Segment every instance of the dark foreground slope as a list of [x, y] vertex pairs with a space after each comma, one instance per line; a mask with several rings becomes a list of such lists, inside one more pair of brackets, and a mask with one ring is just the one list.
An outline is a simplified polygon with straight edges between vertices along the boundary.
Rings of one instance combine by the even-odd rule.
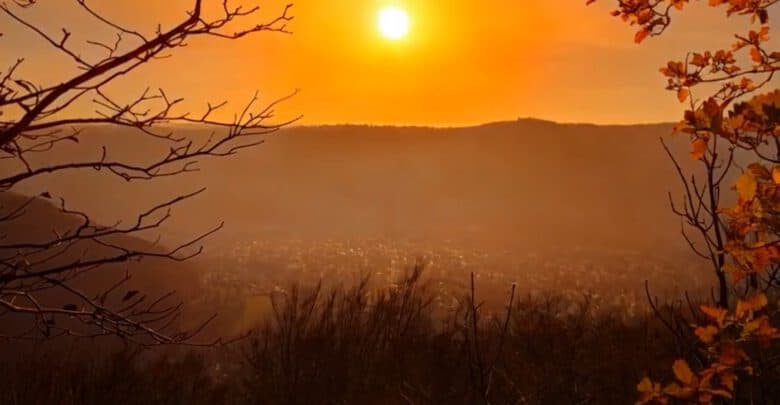
[[183, 356], [175, 351], [144, 353], [134, 356], [126, 352], [114, 355], [105, 349], [62, 356], [44, 349], [31, 351], [21, 361], [0, 362], [0, 402], [34, 404], [282, 404], [293, 405], [316, 404], [574, 404], [578, 403], [615, 404], [634, 403], [636, 382], [647, 370], [662, 370], [672, 357], [657, 338], [658, 325], [640, 320], [630, 326], [607, 314], [596, 318], [586, 302], [569, 302], [550, 297], [542, 299], [522, 298], [515, 301], [506, 329], [502, 317], [490, 318], [484, 311], [476, 329], [471, 321], [468, 302], [443, 319], [434, 316], [427, 289], [413, 277], [399, 283], [399, 288], [370, 291], [360, 286], [335, 292], [297, 290], [288, 296], [277, 295], [278, 311], [250, 338], [230, 346], [189, 351]]
[[[666, 331], [659, 318], [639, 316], [627, 321], [620, 319], [620, 308], [610, 312], [598, 311], [598, 304], [586, 299], [570, 301], [552, 296], [516, 298], [509, 313], [490, 314], [483, 306], [475, 323], [473, 304], [467, 297], [443, 319], [433, 314], [433, 298], [413, 273], [394, 288], [370, 290], [363, 286], [338, 290], [295, 290], [276, 296], [276, 311], [252, 337], [231, 346], [180, 352], [147, 352], [135, 356], [127, 352], [114, 355], [92, 349], [85, 358], [77, 355], [53, 356], [45, 350], [33, 351], [19, 362], [0, 362], [0, 403], [81, 405], [94, 404], [378, 404], [534, 404], [632, 404], [638, 399], [636, 384], [645, 374], [660, 380], [672, 380], [671, 363], [681, 356], [696, 365], [696, 336], [674, 337]], [[732, 404], [778, 404], [780, 379], [776, 369], [740, 377]], [[766, 356], [776, 356], [780, 347], [766, 347]], [[694, 320], [680, 317], [683, 325]]]

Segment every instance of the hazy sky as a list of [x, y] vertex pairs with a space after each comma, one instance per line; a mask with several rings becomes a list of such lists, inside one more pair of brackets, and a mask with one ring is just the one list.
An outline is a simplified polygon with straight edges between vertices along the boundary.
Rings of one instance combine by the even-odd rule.
[[[622, 123], [669, 121], [678, 119], [681, 108], [673, 94], [666, 92], [658, 68], [671, 58], [681, 58], [685, 51], [727, 46], [732, 42], [730, 32], [742, 32], [747, 23], [737, 19], [726, 20], [722, 10], [712, 10], [699, 3], [679, 18], [666, 36], [637, 46], [632, 42], [634, 30], [608, 15], [614, 1], [604, 0], [587, 8], [582, 0], [535, 1], [525, 0], [301, 0], [292, 9], [296, 18], [290, 25], [293, 35], [266, 33], [236, 42], [207, 39], [191, 41], [190, 46], [125, 78], [113, 88], [114, 95], [135, 95], [145, 87], [162, 87], [171, 95], [185, 97], [194, 109], [210, 101], [230, 100], [235, 109], [257, 89], [269, 100], [301, 88], [298, 96], [277, 109], [281, 118], [302, 114], [306, 124], [342, 123], [419, 124], [446, 126], [533, 117], [569, 122]], [[67, 59], [48, 51], [43, 41], [17, 28], [7, 17], [0, 17], [0, 62], [2, 69], [18, 56], [26, 57], [25, 74], [44, 81], [61, 80], [71, 69]], [[183, 17], [193, 0], [90, 0], [90, 4], [120, 22], [151, 32], [158, 23], [168, 26]], [[74, 31], [73, 44], [91, 37], [112, 38], [109, 31], [96, 28], [71, 0], [49, 0], [25, 15], [47, 26], [53, 34], [65, 26]], [[377, 33], [377, 11], [390, 4], [407, 9], [411, 19], [411, 32], [401, 41], [389, 41]], [[283, 7], [284, 1], [263, 1], [262, 19], [269, 19]], [[84, 54], [97, 51], [85, 46]]]

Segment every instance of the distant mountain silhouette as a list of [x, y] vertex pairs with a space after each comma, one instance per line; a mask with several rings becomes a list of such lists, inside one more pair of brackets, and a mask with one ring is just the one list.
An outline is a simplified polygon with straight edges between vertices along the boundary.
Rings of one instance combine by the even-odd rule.
[[[667, 193], [680, 191], [677, 176], [658, 140], [671, 132], [671, 124], [603, 126], [586, 124], [559, 124], [542, 120], [526, 119], [461, 128], [440, 128], [349, 125], [289, 128], [267, 138], [266, 144], [230, 158], [203, 161], [202, 172], [152, 183], [126, 183], [103, 173], [88, 172], [57, 178], [48, 188], [108, 222], [116, 211], [130, 212], [157, 200], [204, 185], [208, 187], [207, 195], [182, 205], [175, 213], [174, 232], [188, 233], [223, 219], [227, 226], [218, 238], [267, 237], [278, 234], [306, 237], [365, 237], [446, 239], [488, 244], [535, 244], [565, 248], [576, 245], [614, 246], [647, 249], [658, 245], [680, 247], [679, 220], [669, 211]], [[162, 146], [127, 129], [89, 127], [81, 143], [65, 153], [98, 155], [96, 145], [107, 144], [111, 155], [142, 157]], [[685, 166], [691, 166], [686, 140], [680, 137], [669, 140]], [[211, 129], [189, 126], [181, 128], [184, 133], [205, 139]], [[41, 192], [43, 184], [28, 187], [29, 192]]]

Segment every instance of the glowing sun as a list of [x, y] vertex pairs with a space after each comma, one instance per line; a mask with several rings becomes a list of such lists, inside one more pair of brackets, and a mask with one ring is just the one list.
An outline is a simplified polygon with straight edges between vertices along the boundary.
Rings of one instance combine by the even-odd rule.
[[410, 24], [408, 15], [404, 10], [397, 7], [386, 7], [379, 11], [378, 18], [378, 27], [381, 34], [386, 38], [394, 40], [400, 39], [406, 36], [409, 31]]

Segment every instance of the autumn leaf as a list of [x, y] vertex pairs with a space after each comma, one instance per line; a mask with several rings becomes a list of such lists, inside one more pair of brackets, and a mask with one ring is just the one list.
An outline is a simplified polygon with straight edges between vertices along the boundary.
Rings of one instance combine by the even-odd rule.
[[733, 372], [725, 371], [718, 376], [722, 385], [726, 387], [729, 391], [733, 391], [737, 377]]
[[771, 177], [771, 175], [767, 168], [760, 164], [756, 163], [751, 163], [748, 167], [748, 169], [755, 178], [767, 180]]
[[711, 57], [711, 54], [708, 52], [705, 54], [694, 53], [690, 63], [695, 66], [700, 67], [704, 67], [708, 65]]
[[780, 167], [775, 166], [772, 170], [772, 178], [775, 184], [780, 184]]
[[707, 143], [703, 139], [699, 138], [694, 140], [692, 144], [692, 150], [690, 155], [693, 160], [701, 160], [704, 156], [706, 152], [707, 148]]
[[[723, 398], [732, 399], [733, 395], [729, 391], [722, 389], [711, 389], [706, 391], [710, 394], [718, 396]], [[705, 402], [700, 400], [699, 404], [700, 403], [712, 403], [711, 398], [706, 398]]]
[[755, 196], [757, 189], [757, 183], [755, 178], [752, 174], [748, 172], [739, 177], [736, 183], [736, 189], [739, 196], [742, 201], [748, 201], [752, 200]]
[[716, 117], [720, 117], [722, 114], [721, 106], [714, 98], [710, 98], [703, 103], [702, 109], [706, 116], [712, 119]]
[[667, 395], [675, 398], [682, 399], [692, 399], [696, 393], [696, 389], [692, 387], [683, 387], [676, 383], [670, 383], [664, 388], [663, 392]]
[[728, 122], [728, 124], [731, 128], [736, 129], [740, 129], [744, 126], [746, 121], [744, 116], [740, 114], [739, 115], [735, 115], [731, 117], [729, 117]]
[[672, 133], [675, 134], [682, 132], [685, 132], [690, 128], [688, 122], [687, 122], [683, 120], [677, 123], [673, 126]]
[[[776, 327], [772, 326], [767, 316], [763, 316], [757, 320], [758, 324], [756, 330], [749, 332], [747, 335], [751, 333], [756, 336], [758, 341], [761, 346], [765, 348], [769, 346], [772, 340], [780, 339], [780, 332]], [[747, 329], [747, 325], [743, 332]]]
[[649, 33], [646, 29], [642, 29], [636, 33], [634, 39], [635, 43], [639, 44], [640, 43], [645, 40]]
[[637, 386], [637, 390], [640, 394], [638, 404], [654, 403], [659, 400], [662, 404], [666, 402], [660, 396], [660, 390], [661, 392], [660, 384], [652, 382], [648, 377], [644, 377]]
[[748, 276], [748, 272], [741, 268], [736, 266], [727, 265], [723, 267], [731, 276], [733, 285], [737, 284]]
[[753, 296], [745, 302], [754, 310], [760, 310], [768, 305], [768, 298], [764, 293], [760, 293]]
[[678, 77], [685, 76], [686, 72], [685, 65], [681, 62], [671, 61], [667, 63], [667, 66], [660, 69], [661, 73], [668, 77]]
[[767, 267], [770, 263], [773, 254], [770, 248], [765, 246], [754, 250], [751, 259], [752, 271], [760, 271]]
[[696, 335], [703, 343], [708, 344], [713, 343], [715, 335], [717, 335], [719, 331], [714, 325], [709, 325], [705, 327], [697, 327], [694, 332]]
[[729, 344], [724, 344], [720, 355], [718, 359], [718, 362], [726, 366], [732, 367], [736, 366], [745, 360], [750, 359], [745, 352], [733, 343]]
[[764, 62], [764, 58], [759, 48], [755, 47], [753, 47], [750, 52], [751, 59], [757, 64], [761, 64]]
[[741, 318], [751, 312], [759, 311], [768, 305], [768, 300], [765, 294], [759, 293], [751, 297], [746, 300], [738, 300], [735, 311], [736, 316]]
[[720, 326], [722, 326], [728, 311], [722, 308], [712, 307], [705, 305], [701, 305], [700, 308], [703, 314], [709, 318], [714, 321]]
[[681, 382], [688, 386], [693, 385], [696, 381], [696, 377], [690, 368], [690, 367], [686, 361], [682, 359], [677, 359], [673, 364], [672, 369], [676, 378]]
[[742, 330], [741, 334], [743, 338], [747, 337], [754, 332], [759, 330], [762, 326], [763, 322], [767, 321], [765, 317], [760, 318], [756, 319], [745, 324]]
[[637, 386], [637, 390], [639, 393], [639, 400], [637, 403], [638, 405], [652, 403], [659, 403], [664, 404], [668, 402], [661, 394], [661, 388], [659, 383], [653, 383], [648, 377], [644, 377]]
[[648, 393], [653, 392], [653, 385], [652, 381], [647, 377], [644, 377], [637, 386], [637, 391], [641, 393]]
[[647, 8], [637, 13], [637, 23], [641, 25], [643, 25], [647, 23], [653, 18], [655, 14], [652, 9]]
[[688, 89], [686, 88], [680, 88], [677, 93], [678, 99], [681, 103], [686, 101], [690, 93]]
[[770, 28], [767, 26], [763, 26], [759, 32], [758, 33], [758, 37], [759, 41], [764, 42], [768, 41], [770, 38]]
[[684, 392], [685, 388], [684, 388], [677, 383], [671, 383], [664, 387], [663, 393], [667, 395], [678, 398], [682, 398], [684, 396]]

